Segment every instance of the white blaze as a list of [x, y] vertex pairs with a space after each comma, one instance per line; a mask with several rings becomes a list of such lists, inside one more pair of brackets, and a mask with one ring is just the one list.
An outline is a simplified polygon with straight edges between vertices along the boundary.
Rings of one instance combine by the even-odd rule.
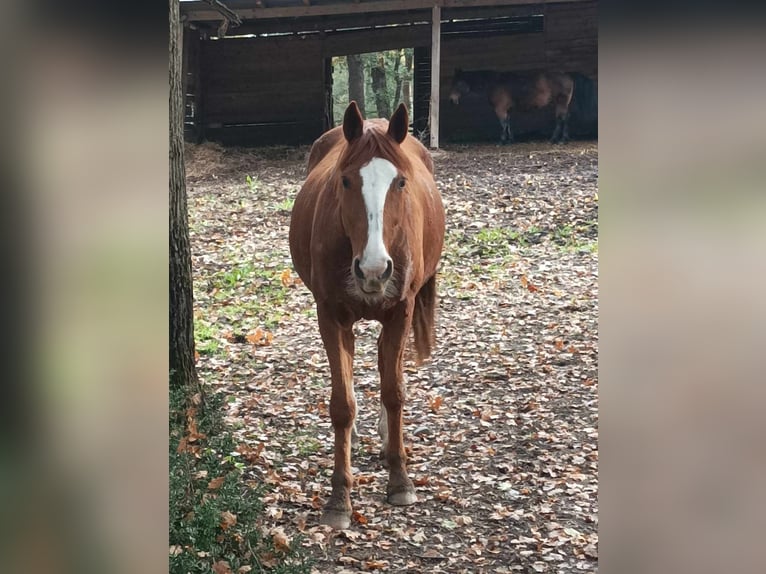
[[385, 270], [389, 256], [383, 242], [383, 218], [386, 196], [389, 188], [397, 173], [397, 169], [390, 161], [380, 158], [374, 158], [359, 170], [362, 181], [362, 194], [366, 208], [368, 225], [368, 235], [367, 242], [360, 261], [360, 266], [363, 271], [368, 269], [377, 270], [381, 273]]

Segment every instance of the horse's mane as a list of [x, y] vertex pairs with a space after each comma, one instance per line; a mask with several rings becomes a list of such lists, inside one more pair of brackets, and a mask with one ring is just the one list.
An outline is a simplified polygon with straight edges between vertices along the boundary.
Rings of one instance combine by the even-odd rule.
[[352, 143], [346, 145], [339, 158], [339, 165], [345, 166], [350, 165], [360, 165], [375, 157], [381, 157], [391, 161], [400, 171], [409, 172], [412, 167], [411, 161], [396, 142], [389, 137], [386, 132], [388, 123], [384, 120], [369, 120], [365, 121], [362, 135]]

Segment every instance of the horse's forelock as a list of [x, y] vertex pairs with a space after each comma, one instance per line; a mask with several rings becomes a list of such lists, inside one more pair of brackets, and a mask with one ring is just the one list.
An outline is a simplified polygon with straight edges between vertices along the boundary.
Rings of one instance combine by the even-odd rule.
[[386, 133], [387, 125], [383, 124], [375, 124], [366, 128], [362, 136], [352, 143], [348, 144], [339, 159], [339, 165], [344, 168], [351, 166], [361, 167], [376, 157], [388, 160], [399, 170], [409, 174], [413, 168], [411, 162], [399, 144], [392, 140]]

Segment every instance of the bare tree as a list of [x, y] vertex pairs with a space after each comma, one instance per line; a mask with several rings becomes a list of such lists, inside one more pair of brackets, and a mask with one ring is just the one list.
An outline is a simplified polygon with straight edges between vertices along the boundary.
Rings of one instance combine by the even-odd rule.
[[192, 276], [185, 177], [183, 129], [184, 97], [182, 90], [182, 45], [183, 29], [180, 22], [179, 0], [171, 0], [169, 13], [170, 27], [169, 54], [169, 85], [170, 89], [169, 108], [169, 164], [169, 296], [169, 340], [170, 386], [197, 389], [199, 383], [195, 365]]

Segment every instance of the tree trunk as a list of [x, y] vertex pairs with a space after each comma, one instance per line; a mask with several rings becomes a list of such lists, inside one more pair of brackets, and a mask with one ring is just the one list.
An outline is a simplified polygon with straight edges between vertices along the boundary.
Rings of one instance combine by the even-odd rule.
[[387, 91], [386, 76], [383, 58], [381, 56], [378, 60], [377, 66], [371, 68], [372, 88], [375, 98], [378, 117], [388, 119], [391, 115]]
[[347, 56], [348, 74], [348, 80], [349, 102], [356, 101], [363, 114], [365, 109], [364, 70], [362, 58], [360, 54]]
[[410, 50], [405, 50], [405, 69], [402, 81], [402, 100], [408, 107], [411, 111], [413, 105], [411, 93], [411, 80], [413, 68], [413, 52]]
[[195, 363], [192, 277], [185, 178], [183, 127], [184, 99], [182, 92], [182, 56], [181, 52], [183, 31], [180, 23], [179, 0], [170, 0], [169, 81], [170, 92], [169, 105], [169, 161], [170, 165], [169, 184], [169, 345], [170, 386], [175, 387], [186, 387], [193, 391], [199, 386]]
[[[396, 109], [401, 101], [402, 85], [402, 75], [400, 72], [400, 66], [402, 54], [402, 50], [397, 50], [394, 62], [394, 68], [393, 73], [395, 80], [395, 85], [394, 98], [392, 104], [392, 109]], [[407, 104], [408, 110], [409, 108], [409, 104]]]

